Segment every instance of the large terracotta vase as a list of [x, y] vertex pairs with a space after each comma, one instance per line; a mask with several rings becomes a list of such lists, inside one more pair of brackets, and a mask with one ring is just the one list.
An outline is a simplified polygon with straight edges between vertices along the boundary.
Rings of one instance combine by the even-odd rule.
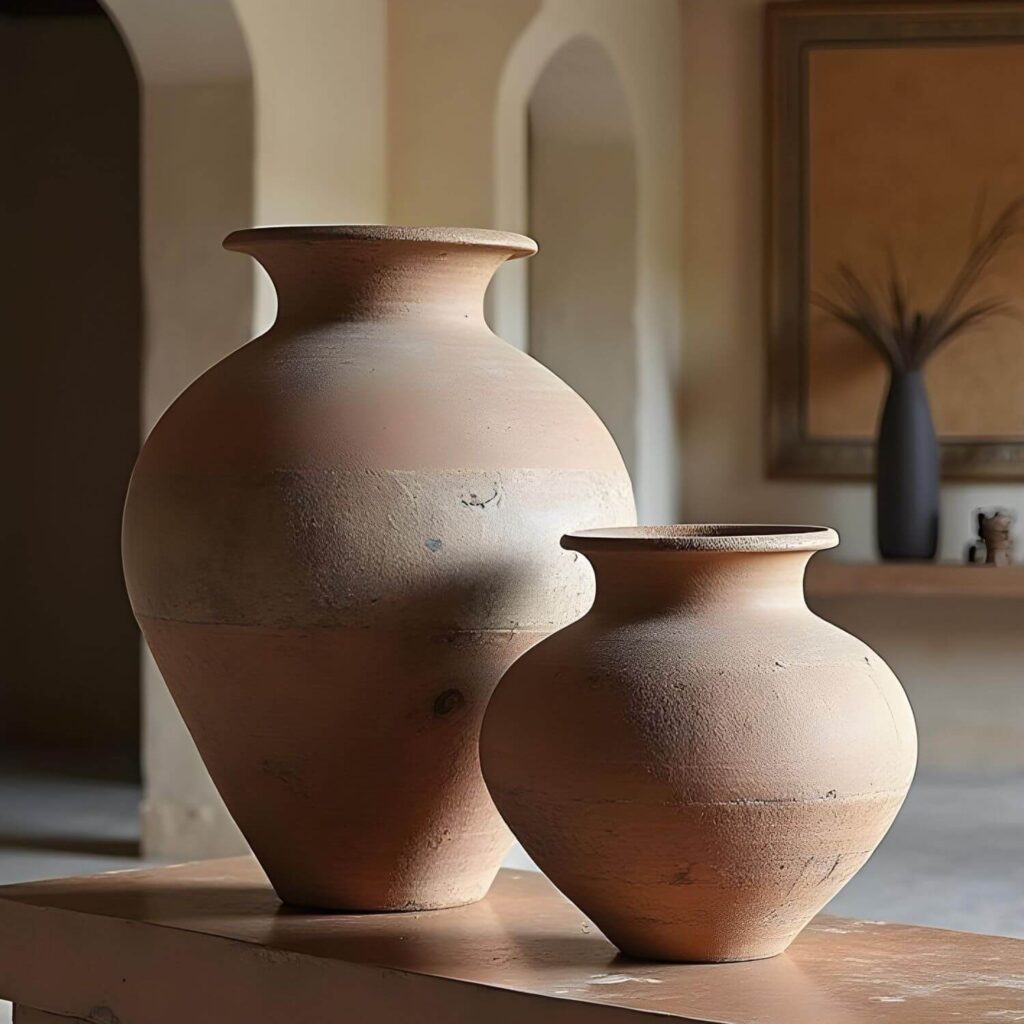
[[482, 763], [488, 786], [505, 819], [542, 870], [628, 955], [662, 960], [707, 962], [758, 959], [779, 953], [865, 862], [890, 826], [909, 788], [916, 762], [916, 733], [911, 709], [896, 677], [869, 647], [808, 611], [803, 598], [803, 572], [812, 552], [838, 543], [834, 531], [815, 527], [677, 526], [581, 532], [564, 537], [563, 546], [590, 559], [597, 578], [597, 602], [584, 618], [535, 647], [512, 666], [493, 696], [482, 733]]
[[628, 478], [613, 440], [585, 402], [544, 367], [495, 337], [483, 321], [483, 293], [493, 273], [506, 259], [530, 255], [536, 244], [522, 236], [480, 230], [371, 227], [295, 227], [245, 230], [229, 235], [225, 247], [255, 256], [276, 283], [280, 313], [271, 331], [214, 366], [183, 393], [151, 432], [132, 477], [124, 519], [123, 552], [130, 598], [148, 643], [220, 792], [283, 901], [346, 910], [407, 910], [458, 905], [484, 896], [511, 840], [486, 791], [479, 768], [478, 733], [486, 703], [503, 671], [532, 644], [584, 612], [593, 595], [590, 573], [557, 543], [566, 528], [631, 520], [635, 512]]

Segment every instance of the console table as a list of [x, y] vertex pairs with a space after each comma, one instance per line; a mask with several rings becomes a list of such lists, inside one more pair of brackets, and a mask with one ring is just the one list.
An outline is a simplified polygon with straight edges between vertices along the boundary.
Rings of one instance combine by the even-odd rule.
[[734, 1024], [853, 1024], [887, 1022], [994, 1024], [1024, 1021], [1024, 941], [918, 927], [820, 916], [786, 954], [767, 961], [722, 965], [672, 965], [625, 960], [541, 875], [505, 870], [484, 902], [453, 910], [403, 914], [330, 915], [281, 907], [255, 862], [246, 857], [0, 887], [0, 996], [14, 1000], [18, 1024], [199, 1024], [327, 1024], [442, 1024], [625, 1024], [656, 1019]]

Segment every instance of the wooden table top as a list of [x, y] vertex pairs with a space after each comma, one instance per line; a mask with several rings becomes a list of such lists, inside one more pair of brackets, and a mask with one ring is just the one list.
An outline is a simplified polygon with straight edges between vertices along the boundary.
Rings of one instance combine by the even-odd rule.
[[405, 914], [330, 915], [289, 909], [279, 904], [256, 863], [246, 857], [161, 868], [0, 887], [0, 995], [25, 1006], [104, 1024], [251, 1024], [258, 1020], [311, 1024], [322, 1022], [558, 1022], [603, 1024], [661, 1017], [679, 1021], [737, 1024], [858, 1024], [862, 1022], [963, 1022], [990, 1024], [1024, 1021], [1024, 941], [895, 924], [820, 916], [783, 956], [760, 962], [720, 965], [668, 965], [621, 958], [591, 923], [539, 874], [502, 870], [487, 900], [459, 909]]

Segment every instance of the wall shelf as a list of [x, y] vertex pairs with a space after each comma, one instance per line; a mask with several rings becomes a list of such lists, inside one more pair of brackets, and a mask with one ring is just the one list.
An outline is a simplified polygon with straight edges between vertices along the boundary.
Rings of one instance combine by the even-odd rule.
[[991, 598], [1024, 600], [1024, 564], [1002, 568], [957, 563], [911, 562], [846, 563], [819, 557], [811, 560], [807, 573], [806, 590], [809, 599], [887, 597], [917, 597], [955, 599]]

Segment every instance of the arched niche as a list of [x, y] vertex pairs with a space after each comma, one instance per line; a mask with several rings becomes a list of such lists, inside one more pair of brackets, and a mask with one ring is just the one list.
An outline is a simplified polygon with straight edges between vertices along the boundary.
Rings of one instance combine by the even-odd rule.
[[[246, 42], [232, 0], [102, 0], [132, 57], [141, 91], [142, 250], [143, 304], [140, 437], [144, 437], [177, 395], [209, 366], [250, 338], [254, 317], [254, 269], [219, 245], [230, 230], [253, 223], [254, 122], [253, 75]], [[150, 856], [207, 856], [238, 851], [244, 845], [213, 786], [148, 651], [142, 645], [142, 756], [145, 787], [142, 814], [143, 849]]]
[[635, 473], [638, 384], [635, 317], [637, 258], [637, 178], [635, 137], [627, 100], [614, 66], [604, 49], [590, 36], [578, 36], [565, 43], [551, 58], [538, 77], [527, 103], [527, 189], [528, 231], [539, 243], [539, 253], [527, 263], [527, 351], [572, 386], [592, 407], [611, 432], [631, 473]]
[[[674, 126], [681, 120], [680, 14], [675, 3], [649, 0], [641, 14], [618, 0], [546, 0], [509, 49], [498, 76], [493, 122], [493, 224], [507, 230], [531, 231], [529, 108], [536, 85], [562, 49], [585, 37], [601, 49], [612, 67], [630, 115], [635, 155], [634, 325], [635, 383], [633, 390], [634, 438], [629, 464], [640, 520], [649, 523], [677, 521], [681, 501], [680, 392], [682, 317], [679, 282], [682, 276], [681, 149]], [[524, 349], [530, 346], [529, 261], [515, 261], [499, 271], [488, 294], [487, 315], [497, 334]]]

